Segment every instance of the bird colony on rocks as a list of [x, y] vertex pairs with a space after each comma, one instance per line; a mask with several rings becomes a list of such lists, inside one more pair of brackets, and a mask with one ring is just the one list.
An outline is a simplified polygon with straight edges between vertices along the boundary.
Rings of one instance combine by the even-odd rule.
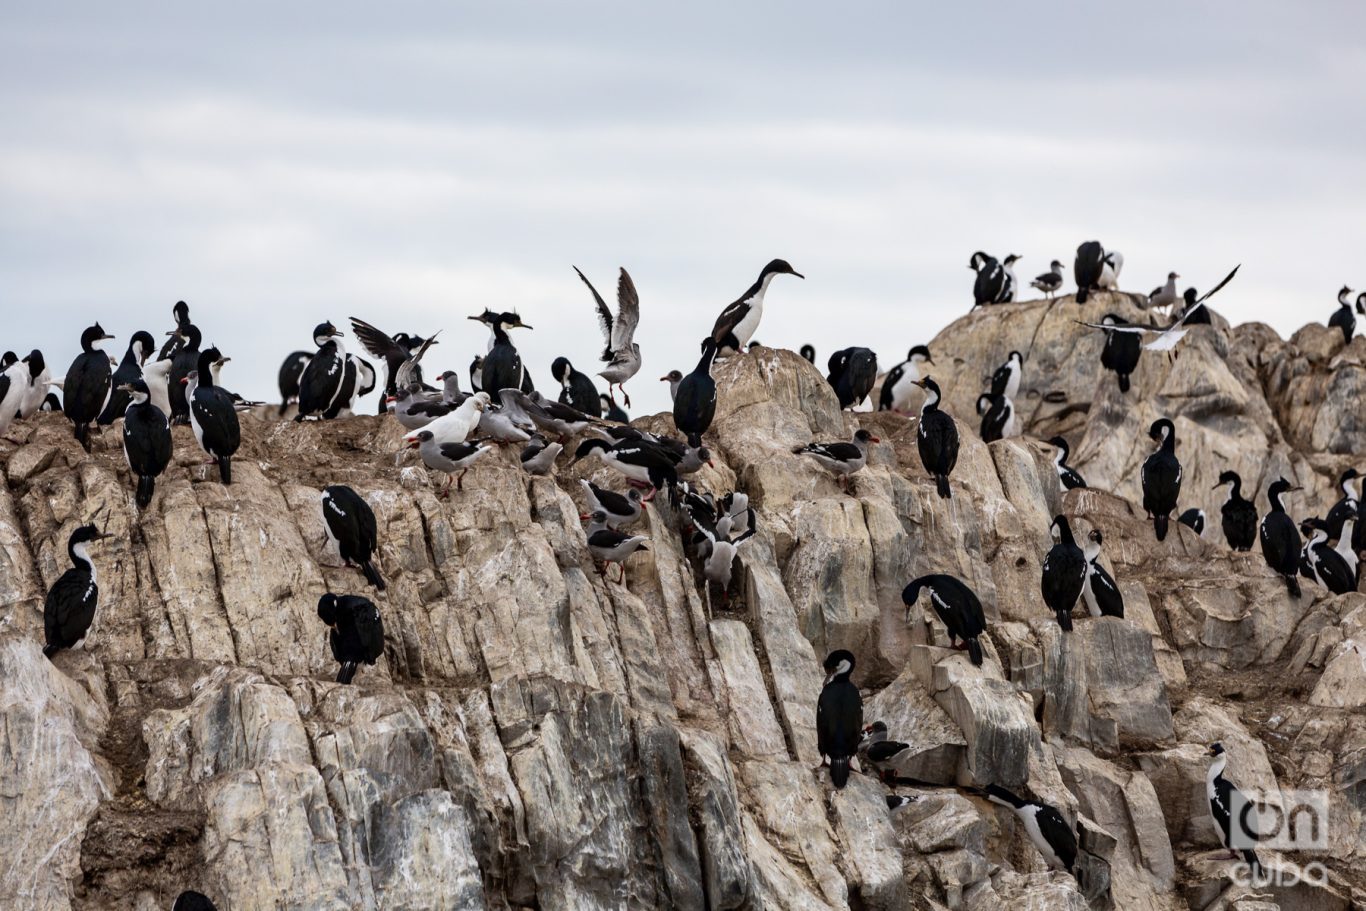
[[[1343, 287], [1331, 319], [1283, 341], [1262, 324], [1231, 326], [1207, 305], [1239, 269], [1203, 292], [1178, 290], [1176, 271], [1148, 295], [1119, 291], [1124, 256], [1088, 240], [1075, 253], [1070, 296], [1062, 259], [1028, 284], [1045, 298], [1022, 302], [1015, 256], [972, 255], [972, 310], [885, 372], [871, 347], [793, 354], [754, 341], [775, 279], [804, 276], [778, 258], [715, 321], [690, 372], [667, 370], [673, 411], [628, 422], [626, 385], [643, 367], [638, 286], [620, 269], [614, 311], [582, 272], [604, 340], [553, 360], [544, 394], [515, 346], [523, 316], [490, 308], [471, 316], [489, 335], [458, 350], [454, 331], [389, 332], [358, 318], [317, 323], [308, 346], [283, 358], [277, 403], [249, 402], [230, 392], [229, 357], [177, 302], [164, 346], [139, 329], [118, 361], [100, 347], [116, 337], [100, 324], [71, 328], [81, 351], [61, 375], [39, 351], [0, 360], [0, 772], [9, 823], [1, 833], [0, 897], [12, 908], [967, 909], [1348, 909], [1366, 901], [1366, 610], [1360, 587], [1366, 345], [1353, 335], [1364, 298]], [[1293, 788], [1323, 794], [1323, 839], [1311, 850], [1244, 821], [1247, 803], [1275, 817]], [[359, 416], [358, 399], [378, 389], [380, 416]], [[608, 389], [579, 369], [593, 353]]]

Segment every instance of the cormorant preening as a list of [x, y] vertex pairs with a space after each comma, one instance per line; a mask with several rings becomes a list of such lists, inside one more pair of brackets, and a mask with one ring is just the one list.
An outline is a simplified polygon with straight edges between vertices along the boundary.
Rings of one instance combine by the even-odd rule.
[[1175, 437], [1174, 424], [1169, 420], [1164, 418], [1156, 421], [1150, 426], [1149, 437], [1158, 443], [1158, 449], [1144, 461], [1141, 471], [1144, 509], [1153, 520], [1157, 541], [1163, 541], [1167, 535], [1171, 512], [1176, 509], [1181, 487], [1182, 468], [1175, 454]]
[[1284, 510], [1281, 500], [1283, 494], [1300, 489], [1282, 477], [1271, 484], [1268, 490], [1270, 511], [1263, 517], [1260, 528], [1260, 538], [1263, 555], [1269, 567], [1284, 577], [1288, 590], [1293, 597], [1300, 598], [1301, 592], [1296, 576], [1298, 571], [1301, 547], [1301, 538], [1293, 520]]
[[334, 657], [341, 665], [337, 678], [339, 684], [350, 684], [360, 663], [374, 665], [384, 650], [384, 634], [382, 618], [373, 602], [362, 596], [338, 596], [329, 592], [320, 597], [317, 608], [318, 617], [329, 627], [329, 643]]
[[[1257, 813], [1244, 811], [1252, 804], [1233, 784], [1222, 776], [1227, 763], [1227, 754], [1220, 743], [1213, 743], [1207, 752], [1213, 759], [1207, 773], [1207, 796], [1211, 817], [1222, 845], [1236, 857], [1240, 852], [1255, 878], [1259, 875], [1261, 867], [1258, 857], [1250, 845], [1261, 839], [1256, 827]], [[1233, 818], [1236, 811], [1238, 818]]]
[[1071, 450], [1064, 437], [1056, 436], [1047, 441], [1057, 449], [1054, 462], [1062, 491], [1087, 487], [1086, 483], [1079, 473], [1065, 463]]
[[321, 498], [321, 509], [327, 538], [334, 543], [347, 566], [358, 565], [371, 585], [381, 591], [387, 587], [371, 560], [377, 548], [377, 523], [373, 512], [367, 502], [349, 486], [335, 485], [324, 488]]
[[600, 418], [602, 414], [601, 396], [589, 375], [576, 370], [566, 357], [560, 356], [552, 362], [551, 369], [552, 377], [561, 387], [558, 401], [594, 418]]
[[899, 412], [909, 411], [911, 400], [911, 391], [922, 378], [921, 364], [934, 364], [927, 346], [917, 345], [909, 350], [906, 360], [892, 368], [884, 378], [880, 393], [878, 410], [893, 410]]
[[123, 441], [127, 461], [137, 480], [135, 500], [139, 509], [146, 509], [153, 496], [156, 479], [169, 464], [172, 454], [172, 438], [167, 415], [150, 401], [150, 393], [144, 380], [137, 379], [119, 388], [131, 400], [124, 414]]
[[[218, 465], [222, 484], [231, 484], [231, 457], [239, 448], [241, 439], [240, 426], [233, 398], [230, 393], [215, 384], [214, 370], [227, 361], [215, 346], [199, 354], [197, 385], [189, 402], [190, 421], [196, 439], [205, 453], [213, 457]], [[180, 382], [188, 386], [188, 376]]]
[[66, 375], [63, 387], [63, 411], [73, 423], [75, 436], [85, 450], [90, 453], [90, 424], [96, 421], [108, 402], [111, 392], [112, 371], [108, 355], [100, 350], [101, 342], [115, 337], [107, 334], [97, 322], [81, 334], [82, 353], [76, 357]]
[[988, 393], [977, 397], [976, 409], [981, 418], [979, 432], [983, 442], [990, 443], [1016, 434], [1018, 430], [1013, 401], [1005, 395]]
[[1352, 291], [1349, 287], [1343, 286], [1338, 295], [1339, 309], [1334, 312], [1327, 321], [1327, 326], [1339, 328], [1343, 335], [1345, 344], [1350, 344], [1356, 325], [1356, 320], [1353, 310], [1352, 302], [1348, 298]]
[[98, 602], [97, 570], [88, 554], [88, 546], [92, 543], [112, 536], [101, 532], [93, 525], [83, 525], [74, 530], [68, 539], [68, 553], [72, 566], [53, 585], [47, 593], [44, 610], [45, 638], [44, 655], [50, 658], [62, 649], [72, 648], [84, 638], [93, 620]]
[[827, 676], [818, 700], [816, 721], [819, 751], [824, 760], [829, 760], [832, 784], [838, 789], [844, 788], [849, 778], [851, 760], [857, 753], [862, 734], [863, 723], [862, 702], [858, 688], [849, 678], [857, 660], [851, 652], [841, 649], [830, 653], [824, 663]]
[[629, 423], [630, 419], [629, 415], [623, 408], [613, 401], [605, 394], [599, 394], [600, 410], [600, 415], [608, 420], [624, 424]]
[[1106, 253], [1099, 241], [1087, 241], [1078, 246], [1074, 263], [1074, 278], [1077, 285], [1076, 303], [1082, 304], [1086, 302], [1091, 291], [1099, 289], [1105, 264]]
[[739, 299], [725, 307], [715, 322], [710, 338], [717, 344], [717, 357], [728, 357], [739, 353], [751, 340], [762, 316], [765, 295], [770, 282], [776, 275], [789, 274], [804, 278], [802, 274], [795, 271], [785, 260], [776, 259], [769, 262], [763, 269], [758, 278]]
[[876, 354], [870, 349], [861, 347], [851, 347], [835, 352], [831, 357], [828, 364], [829, 370], [828, 381], [838, 397], [842, 410], [857, 407], [869, 394], [876, 383], [878, 370]]
[[130, 400], [129, 395], [121, 389], [125, 386], [142, 378], [142, 368], [149, 356], [155, 352], [154, 340], [150, 333], [145, 331], [138, 331], [133, 334], [123, 358], [112, 376], [112, 390], [108, 402], [98, 418], [97, 423], [101, 426], [108, 426], [125, 414]]
[[1042, 802], [1027, 800], [998, 785], [988, 785], [984, 793], [989, 801], [1010, 808], [1022, 822], [1031, 841], [1051, 868], [1072, 872], [1078, 849], [1075, 833], [1057, 809]]
[[1249, 552], [1257, 536], [1258, 516], [1255, 504], [1241, 496], [1241, 478], [1235, 471], [1224, 471], [1220, 475], [1214, 489], [1227, 484], [1231, 485], [1228, 498], [1221, 507], [1222, 527], [1227, 543], [1236, 551]]
[[1177, 519], [1178, 523], [1183, 524], [1192, 529], [1197, 535], [1202, 537], [1206, 521], [1206, 517], [1204, 511], [1197, 507], [1192, 507], [1182, 512]]
[[700, 436], [710, 428], [715, 412], [717, 399], [716, 386], [710, 371], [717, 352], [717, 344], [709, 337], [702, 341], [702, 354], [695, 369], [680, 381], [673, 399], [673, 414], [675, 426], [679, 432], [685, 434], [693, 445], [700, 445]]
[[1012, 350], [1009, 354], [1007, 360], [995, 370], [992, 377], [990, 390], [993, 395], [1003, 395], [1012, 400], [1017, 398], [1022, 377], [1024, 356], [1017, 350]]
[[970, 258], [969, 267], [977, 274], [974, 283], [974, 307], [994, 304], [1002, 302], [1011, 280], [1006, 270], [999, 260], [978, 250]]
[[1083, 551], [1076, 543], [1066, 516], [1057, 515], [1049, 529], [1057, 529], [1059, 539], [1046, 554], [1042, 567], [1041, 590], [1046, 605], [1055, 612], [1061, 629], [1065, 632], [1073, 631], [1072, 612], [1078, 599], [1082, 594], [1089, 566]]
[[799, 351], [800, 355], [810, 363], [814, 364], [816, 357], [816, 351], [813, 345], [805, 344], [801, 346]]
[[908, 613], [917, 602], [922, 589], [928, 593], [934, 610], [946, 627], [954, 648], [966, 648], [973, 666], [983, 665], [983, 655], [979, 637], [985, 632], [985, 616], [979, 599], [969, 587], [954, 576], [945, 574], [932, 574], [917, 578], [904, 588], [902, 595]]
[[925, 470], [935, 478], [938, 493], [941, 498], [948, 498], [952, 496], [949, 479], [957, 460], [959, 447], [959, 435], [953, 419], [939, 408], [941, 396], [940, 387], [928, 376], [915, 384], [925, 390], [926, 396], [922, 409], [917, 434], [918, 452]]

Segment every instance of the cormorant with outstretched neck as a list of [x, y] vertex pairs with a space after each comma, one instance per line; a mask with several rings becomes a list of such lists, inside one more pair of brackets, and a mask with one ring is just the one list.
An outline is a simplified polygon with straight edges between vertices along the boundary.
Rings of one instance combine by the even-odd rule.
[[1141, 472], [1144, 509], [1153, 521], [1157, 540], [1162, 542], [1167, 535], [1171, 513], [1176, 509], [1181, 487], [1182, 468], [1175, 454], [1175, 432], [1173, 423], [1167, 418], [1156, 420], [1150, 427], [1149, 437], [1158, 443], [1158, 449], [1144, 461]]
[[168, 466], [172, 453], [172, 438], [167, 415], [150, 401], [150, 393], [144, 380], [137, 379], [120, 387], [123, 394], [131, 399], [124, 416], [123, 440], [126, 459], [137, 480], [135, 500], [139, 508], [144, 510], [150, 504], [154, 491], [156, 479]]
[[1271, 484], [1268, 490], [1270, 510], [1263, 518], [1260, 528], [1260, 538], [1263, 555], [1269, 567], [1275, 572], [1282, 575], [1292, 596], [1298, 598], [1301, 592], [1297, 578], [1301, 547], [1301, 536], [1293, 520], [1285, 511], [1280, 498], [1286, 493], [1300, 489], [1282, 477]]
[[122, 388], [142, 378], [143, 366], [147, 359], [154, 351], [154, 340], [150, 333], [145, 331], [137, 331], [131, 338], [124, 356], [112, 377], [112, 389], [110, 397], [97, 422], [101, 426], [108, 426], [125, 414], [131, 398]]
[[[214, 371], [226, 362], [217, 348], [211, 347], [199, 355], [196, 386], [189, 401], [190, 422], [196, 439], [203, 450], [217, 462], [222, 484], [231, 485], [231, 458], [240, 446], [241, 439], [240, 426], [234, 400], [229, 392], [215, 384]], [[188, 377], [180, 382], [188, 386]]]
[[1074, 832], [1057, 809], [1039, 801], [1025, 799], [1002, 787], [992, 784], [983, 792], [989, 801], [1011, 809], [1022, 822], [1031, 841], [1051, 868], [1072, 872], [1078, 850], [1078, 843]]
[[85, 450], [90, 451], [90, 425], [98, 418], [110, 398], [112, 373], [109, 357], [99, 348], [102, 342], [115, 337], [107, 334], [98, 323], [83, 332], [81, 338], [82, 353], [76, 357], [67, 373], [63, 387], [63, 411], [73, 423], [75, 436]]
[[1086, 483], [1080, 474], [1066, 464], [1070, 451], [1069, 445], [1063, 437], [1056, 436], [1047, 441], [1057, 449], [1054, 460], [1055, 470], [1059, 479], [1060, 486], [1063, 491], [1087, 487]]
[[919, 455], [925, 470], [935, 478], [938, 493], [941, 498], [950, 498], [952, 494], [949, 482], [949, 476], [955, 467], [959, 449], [959, 435], [953, 419], [939, 408], [941, 397], [940, 388], [931, 377], [926, 377], [915, 384], [925, 390], [926, 394], [917, 431], [917, 443]]
[[189, 403], [186, 395], [186, 385], [183, 381], [191, 372], [197, 369], [202, 341], [201, 331], [194, 325], [185, 321], [169, 334], [175, 336], [179, 343], [173, 352], [168, 384], [172, 414], [172, 424], [185, 424], [190, 423]]
[[1228, 498], [1221, 507], [1222, 527], [1227, 543], [1236, 551], [1249, 552], [1257, 536], [1258, 516], [1255, 504], [1241, 495], [1241, 478], [1235, 471], [1224, 471], [1220, 475], [1214, 489], [1227, 484], [1231, 485]]
[[47, 593], [44, 610], [45, 640], [44, 655], [50, 658], [60, 650], [71, 648], [84, 639], [93, 620], [98, 603], [97, 575], [95, 566], [88, 553], [88, 545], [111, 536], [100, 532], [94, 525], [86, 524], [74, 530], [68, 540], [68, 553], [72, 566], [53, 585]]
[[904, 588], [902, 596], [908, 612], [917, 602], [922, 590], [928, 593], [934, 610], [946, 627], [954, 648], [966, 648], [973, 666], [983, 665], [983, 655], [979, 638], [985, 632], [985, 616], [979, 599], [969, 587], [954, 576], [945, 574], [932, 574], [917, 578]]
[[367, 502], [349, 486], [335, 485], [324, 488], [321, 498], [321, 511], [328, 540], [335, 544], [347, 566], [358, 565], [370, 584], [382, 592], [386, 586], [372, 560], [377, 547], [377, 523], [373, 512]]
[[336, 681], [341, 684], [351, 684], [360, 663], [373, 666], [384, 651], [384, 633], [382, 619], [376, 606], [366, 597], [349, 595], [339, 596], [329, 592], [320, 597], [317, 608], [318, 617], [329, 627], [329, 643], [334, 657], [341, 665]]
[[1345, 345], [1350, 343], [1355, 330], [1356, 322], [1352, 302], [1348, 299], [1353, 290], [1344, 285], [1338, 295], [1339, 308], [1330, 317], [1327, 323], [1328, 327], [1338, 327], [1342, 333]]
[[1047, 553], [1043, 562], [1041, 578], [1041, 591], [1046, 604], [1054, 612], [1063, 631], [1068, 633], [1073, 629], [1072, 612], [1078, 599], [1082, 595], [1088, 570], [1088, 564], [1084, 552], [1076, 543], [1066, 516], [1058, 515], [1053, 520], [1050, 530], [1057, 529], [1058, 540]]
[[740, 353], [751, 340], [762, 316], [765, 295], [771, 281], [776, 275], [789, 274], [804, 279], [802, 274], [795, 271], [785, 260], [774, 259], [765, 266], [757, 279], [740, 298], [726, 307], [716, 320], [710, 337], [717, 345], [717, 357], [727, 357]]
[[852, 759], [857, 753], [863, 730], [862, 700], [858, 688], [849, 678], [857, 660], [851, 652], [841, 649], [830, 653], [824, 663], [827, 676], [818, 700], [816, 721], [819, 751], [824, 761], [829, 760], [831, 781], [838, 790], [844, 788], [848, 781]]
[[673, 401], [673, 414], [675, 426], [679, 432], [685, 434], [692, 445], [700, 446], [700, 436], [709, 429], [715, 414], [717, 399], [716, 385], [710, 373], [717, 351], [716, 342], [709, 337], [702, 341], [702, 354], [695, 369], [679, 382]]

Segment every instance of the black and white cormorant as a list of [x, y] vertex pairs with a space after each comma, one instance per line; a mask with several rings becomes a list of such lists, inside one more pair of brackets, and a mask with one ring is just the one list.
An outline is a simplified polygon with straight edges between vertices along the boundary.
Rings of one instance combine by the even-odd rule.
[[325, 487], [321, 496], [321, 511], [328, 540], [334, 543], [347, 566], [358, 565], [369, 583], [380, 591], [385, 590], [385, 583], [373, 563], [373, 557], [377, 549], [377, 522], [369, 504], [352, 488], [342, 485]]
[[828, 361], [829, 374], [827, 380], [836, 393], [842, 409], [855, 408], [865, 400], [876, 383], [878, 368], [876, 354], [870, 349], [862, 347], [851, 347], [835, 352]]
[[1241, 496], [1241, 477], [1235, 472], [1227, 470], [1221, 473], [1214, 489], [1227, 484], [1231, 485], [1228, 497], [1221, 507], [1221, 524], [1227, 543], [1236, 551], [1249, 551], [1257, 537], [1258, 516], [1255, 504]]
[[793, 449], [794, 454], [809, 456], [837, 475], [842, 485], [847, 489], [849, 476], [862, 469], [866, 463], [869, 445], [880, 442], [878, 438], [865, 429], [858, 429], [850, 442], [814, 442]]
[[85, 450], [90, 451], [90, 424], [96, 421], [109, 401], [111, 394], [112, 371], [109, 356], [99, 349], [103, 341], [114, 338], [97, 323], [84, 331], [81, 336], [82, 353], [77, 356], [67, 372], [63, 386], [63, 411], [73, 423], [75, 436]]
[[1206, 522], [1206, 516], [1203, 510], [1197, 507], [1192, 507], [1182, 512], [1177, 519], [1178, 523], [1185, 525], [1193, 530], [1197, 536], [1202, 537]]
[[990, 390], [992, 394], [1005, 396], [1013, 401], [1018, 396], [1023, 370], [1023, 356], [1018, 350], [1012, 350], [1009, 354], [1007, 360], [995, 370], [992, 377]]
[[217, 911], [216, 907], [208, 897], [199, 892], [192, 890], [186, 890], [179, 895], [170, 911]]
[[1006, 395], [988, 393], [978, 397], [975, 408], [981, 417], [980, 434], [982, 441], [988, 443], [1016, 435], [1018, 431], [1013, 402]]
[[803, 344], [800, 348], [799, 352], [801, 356], [810, 363], [814, 364], [816, 359], [816, 350], [812, 344]]
[[296, 403], [299, 397], [301, 377], [314, 354], [306, 351], [295, 351], [288, 355], [280, 367], [277, 378], [281, 401], [279, 408], [279, 414], [283, 416], [290, 404]]
[[1090, 293], [1100, 288], [1106, 255], [1103, 247], [1099, 241], [1087, 241], [1078, 246], [1074, 263], [1074, 279], [1077, 286], [1076, 301], [1079, 305], [1086, 303]]
[[1053, 520], [1050, 530], [1057, 529], [1058, 540], [1047, 553], [1042, 565], [1041, 590], [1045, 603], [1055, 614], [1062, 630], [1069, 633], [1073, 629], [1072, 612], [1078, 599], [1082, 594], [1089, 568], [1084, 552], [1076, 543], [1066, 516], [1058, 515]]
[[167, 415], [150, 402], [150, 394], [144, 380], [137, 379], [122, 386], [121, 391], [131, 400], [124, 414], [123, 441], [127, 461], [137, 480], [135, 499], [138, 507], [143, 510], [150, 504], [154, 491], [156, 479], [169, 464], [172, 454], [172, 438]]
[[1019, 254], [1009, 254], [1001, 263], [1005, 276], [1005, 283], [996, 303], [1010, 303], [1015, 301], [1018, 289], [1018, 282], [1013, 270], [1014, 264], [1022, 258]]
[[977, 274], [974, 283], [974, 307], [994, 304], [1000, 302], [1006, 290], [1009, 280], [1006, 270], [999, 260], [978, 250], [970, 258], [969, 267]]
[[138, 331], [133, 334], [123, 358], [112, 376], [112, 391], [108, 402], [96, 421], [101, 426], [108, 426], [125, 414], [131, 397], [122, 389], [127, 385], [141, 379], [145, 362], [155, 351], [154, 339], [148, 331]]
[[1158, 449], [1146, 459], [1141, 470], [1144, 509], [1153, 521], [1157, 541], [1163, 541], [1167, 535], [1171, 513], [1176, 509], [1181, 487], [1182, 469], [1175, 453], [1176, 438], [1173, 422], [1163, 417], [1150, 426], [1149, 437], [1158, 443]]
[[1336, 540], [1342, 535], [1343, 526], [1346, 521], [1356, 518], [1359, 507], [1360, 498], [1353, 486], [1362, 475], [1354, 468], [1348, 468], [1339, 476], [1339, 487], [1343, 494], [1329, 512], [1325, 519], [1329, 538]]
[[1106, 338], [1101, 354], [1101, 366], [1116, 373], [1120, 392], [1127, 393], [1130, 387], [1130, 376], [1135, 371], [1142, 352], [1142, 335], [1125, 330], [1131, 325], [1117, 314], [1109, 313], [1103, 317], [1099, 327], [1105, 331]]
[[802, 274], [795, 271], [784, 259], [774, 259], [765, 266], [756, 281], [734, 302], [725, 307], [715, 322], [710, 338], [717, 344], [717, 357], [727, 357], [740, 353], [753, 337], [762, 316], [765, 296], [770, 282], [776, 275], [789, 274], [804, 279]]
[[1101, 275], [1098, 283], [1100, 288], [1106, 290], [1118, 290], [1118, 277], [1122, 270], [1124, 263], [1124, 258], [1121, 252], [1110, 250], [1105, 253], [1102, 266]]
[[928, 346], [918, 345], [909, 350], [906, 360], [893, 367], [884, 377], [879, 398], [879, 410], [890, 410], [902, 413], [909, 412], [913, 396], [912, 391], [922, 376], [922, 364], [934, 364]]
[[68, 540], [68, 555], [73, 567], [64, 572], [47, 592], [44, 609], [45, 631], [44, 655], [50, 658], [61, 650], [74, 647], [86, 636], [98, 605], [98, 592], [96, 568], [88, 553], [89, 544], [112, 536], [101, 532], [93, 525], [83, 525], [74, 530]]
[[687, 436], [690, 442], [700, 440], [700, 436], [710, 428], [715, 413], [717, 401], [717, 388], [710, 371], [717, 353], [717, 344], [709, 337], [702, 341], [702, 354], [695, 369], [679, 382], [673, 400], [673, 416], [676, 429]]
[[849, 679], [857, 661], [851, 652], [841, 649], [830, 652], [824, 663], [826, 674], [825, 683], [818, 699], [816, 724], [819, 750], [823, 760], [829, 762], [832, 784], [838, 789], [844, 788], [848, 781], [853, 757], [857, 755], [863, 729], [862, 699], [858, 687]]
[[[211, 347], [199, 355], [198, 382], [190, 401], [190, 422], [195, 438], [205, 453], [216, 460], [223, 485], [231, 484], [231, 457], [236, 453], [241, 441], [240, 426], [232, 394], [215, 384], [214, 369], [225, 361], [217, 348]], [[188, 385], [188, 377], [181, 383]]]
[[597, 374], [608, 381], [608, 396], [610, 401], [615, 402], [614, 388], [622, 390], [625, 405], [630, 408], [630, 398], [622, 385], [638, 372], [642, 362], [640, 345], [633, 340], [639, 321], [639, 304], [638, 293], [630, 276], [624, 268], [620, 268], [618, 284], [618, 310], [614, 316], [599, 293], [576, 266], [576, 272], [593, 295], [600, 327], [604, 337], [604, 348], [600, 360], [607, 365]]
[[969, 587], [954, 576], [945, 574], [929, 574], [915, 579], [903, 589], [902, 597], [908, 614], [917, 602], [922, 590], [928, 593], [932, 607], [947, 629], [953, 647], [966, 649], [974, 667], [983, 665], [983, 654], [979, 638], [985, 631], [985, 615], [979, 599]]
[[949, 499], [952, 495], [949, 478], [956, 464], [959, 448], [959, 433], [952, 418], [939, 408], [941, 397], [940, 388], [934, 380], [928, 376], [914, 384], [926, 391], [925, 400], [922, 407], [917, 434], [918, 452], [923, 466], [928, 473], [935, 478], [938, 496]]
[[984, 793], [991, 802], [1011, 809], [1023, 825], [1030, 840], [1052, 869], [1072, 872], [1078, 851], [1078, 844], [1074, 830], [1056, 808], [1039, 801], [1027, 800], [1000, 786], [992, 784], [986, 787]]
[[1084, 554], [1087, 563], [1085, 580], [1083, 590], [1083, 598], [1092, 617], [1109, 616], [1122, 618], [1124, 614], [1123, 598], [1115, 581], [1099, 562], [1103, 539], [1102, 531], [1093, 528], [1088, 534]]
[[0, 436], [4, 435], [15, 418], [19, 415], [20, 407], [29, 377], [27, 364], [11, 358], [12, 352], [6, 352], [5, 359], [8, 363], [0, 362]]
[[[1235, 857], [1241, 855], [1255, 877], [1259, 874], [1261, 867], [1258, 857], [1250, 845], [1261, 839], [1256, 824], [1256, 814], [1243, 811], [1252, 803], [1223, 775], [1227, 762], [1227, 754], [1219, 742], [1209, 746], [1208, 755], [1213, 758], [1207, 773], [1206, 788], [1210, 814], [1221, 843]], [[1239, 814], [1239, 819], [1234, 818], [1235, 811]]]
[[157, 360], [173, 359], [175, 355], [186, 343], [186, 337], [182, 334], [182, 330], [187, 330], [191, 324], [188, 303], [178, 300], [172, 309], [176, 329], [166, 333], [167, 338], [157, 356]]
[[1183, 294], [1182, 322], [1184, 326], [1199, 325], [1210, 325], [1212, 321], [1208, 308], [1202, 305], [1199, 299], [1197, 290], [1192, 287], [1188, 287]]
[[1063, 491], [1087, 487], [1086, 483], [1080, 474], [1065, 463], [1071, 451], [1067, 442], [1062, 436], [1055, 436], [1047, 442], [1057, 449], [1054, 460], [1055, 470], [1059, 479], [1060, 486]]
[[1301, 547], [1301, 536], [1293, 520], [1285, 511], [1281, 501], [1282, 494], [1301, 489], [1282, 477], [1271, 484], [1268, 490], [1270, 511], [1263, 517], [1260, 528], [1260, 538], [1262, 551], [1267, 564], [1273, 571], [1282, 575], [1292, 596], [1298, 598], [1302, 594], [1297, 577]]
[[168, 383], [173, 424], [185, 424], [190, 422], [188, 399], [186, 397], [186, 385], [183, 381], [191, 372], [197, 369], [202, 341], [202, 335], [198, 327], [184, 320], [170, 333], [179, 344], [174, 349]]
[[1064, 282], [1064, 266], [1059, 260], [1053, 260], [1050, 264], [1050, 271], [1037, 276], [1031, 283], [1032, 287], [1045, 293], [1046, 297], [1051, 300], [1056, 292], [1060, 290]]
[[1342, 333], [1345, 345], [1350, 343], [1355, 330], [1356, 322], [1352, 302], [1348, 299], [1353, 290], [1344, 285], [1338, 295], [1339, 308], [1330, 317], [1327, 322], [1328, 327], [1338, 327]]
[[295, 421], [301, 421], [306, 417], [314, 415], [324, 415], [345, 399], [343, 395], [346, 376], [347, 356], [344, 346], [339, 340], [344, 335], [329, 321], [314, 327], [313, 340], [319, 347], [304, 369], [299, 382], [299, 407]]
[[650, 493], [645, 498], [646, 502], [654, 498], [655, 492], [661, 489], [670, 489], [678, 483], [677, 461], [675, 457], [662, 447], [643, 439], [637, 440], [628, 439], [614, 445], [604, 440], [595, 438], [582, 441], [576, 450], [571, 464], [591, 455], [596, 455], [607, 465], [624, 475], [630, 483], [649, 489]]
[[[505, 312], [497, 315], [493, 320], [491, 326], [494, 338], [493, 344], [484, 358], [480, 383], [480, 389], [494, 395], [504, 388], [522, 389], [526, 374], [521, 357], [508, 334], [512, 328], [533, 328], [522, 321], [519, 315], [514, 312]], [[481, 320], [480, 316], [469, 319]]]
[[41, 350], [34, 349], [19, 362], [27, 367], [27, 375], [24, 385], [23, 396], [19, 404], [19, 417], [28, 418], [41, 409], [49, 397], [49, 388], [51, 384], [51, 375]]
[[384, 632], [382, 619], [376, 606], [366, 597], [349, 595], [339, 596], [329, 592], [321, 596], [317, 608], [318, 616], [329, 629], [328, 638], [332, 653], [341, 666], [336, 680], [340, 684], [351, 684], [360, 663], [374, 665], [384, 651]]
[[568, 358], [561, 356], [552, 361], [551, 369], [552, 377], [562, 388], [558, 398], [559, 402], [570, 406], [592, 417], [598, 418], [602, 417], [602, 397], [590, 377], [574, 368]]
[[1329, 537], [1326, 524], [1322, 519], [1310, 518], [1301, 523], [1301, 531], [1308, 539], [1303, 551], [1311, 574], [1316, 582], [1336, 595], [1356, 591], [1357, 583], [1355, 566], [1327, 542]]

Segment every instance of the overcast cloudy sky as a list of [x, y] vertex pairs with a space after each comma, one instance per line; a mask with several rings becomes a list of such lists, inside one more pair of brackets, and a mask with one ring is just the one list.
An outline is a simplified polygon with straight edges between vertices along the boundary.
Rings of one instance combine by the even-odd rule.
[[187, 299], [206, 338], [234, 357], [224, 383], [248, 396], [273, 398], [276, 366], [321, 320], [361, 316], [388, 330], [444, 331], [432, 365], [464, 368], [486, 335], [464, 317], [488, 306], [517, 309], [536, 329], [517, 338], [539, 385], [549, 387], [548, 361], [560, 353], [589, 368], [600, 346], [590, 300], [570, 267], [577, 264], [605, 291], [625, 265], [640, 288], [645, 366], [634, 384], [637, 414], [667, 406], [659, 375], [695, 363], [697, 341], [770, 257], [784, 257], [809, 278], [775, 283], [758, 338], [773, 346], [873, 346], [887, 364], [971, 305], [970, 252], [1021, 253], [1020, 275], [1030, 277], [1092, 236], [1126, 255], [1125, 287], [1146, 292], [1172, 269], [1204, 288], [1241, 261], [1245, 267], [1218, 303], [1232, 321], [1266, 320], [1283, 333], [1331, 314], [1339, 285], [1366, 286], [1366, 7], [1358, 3], [1258, 3], [854, 4], [429, 3], [5, 3], [0, 28], [0, 348], [44, 348], [59, 373], [76, 353], [80, 330], [96, 317], [124, 343], [134, 329], [168, 330], [172, 302]]

